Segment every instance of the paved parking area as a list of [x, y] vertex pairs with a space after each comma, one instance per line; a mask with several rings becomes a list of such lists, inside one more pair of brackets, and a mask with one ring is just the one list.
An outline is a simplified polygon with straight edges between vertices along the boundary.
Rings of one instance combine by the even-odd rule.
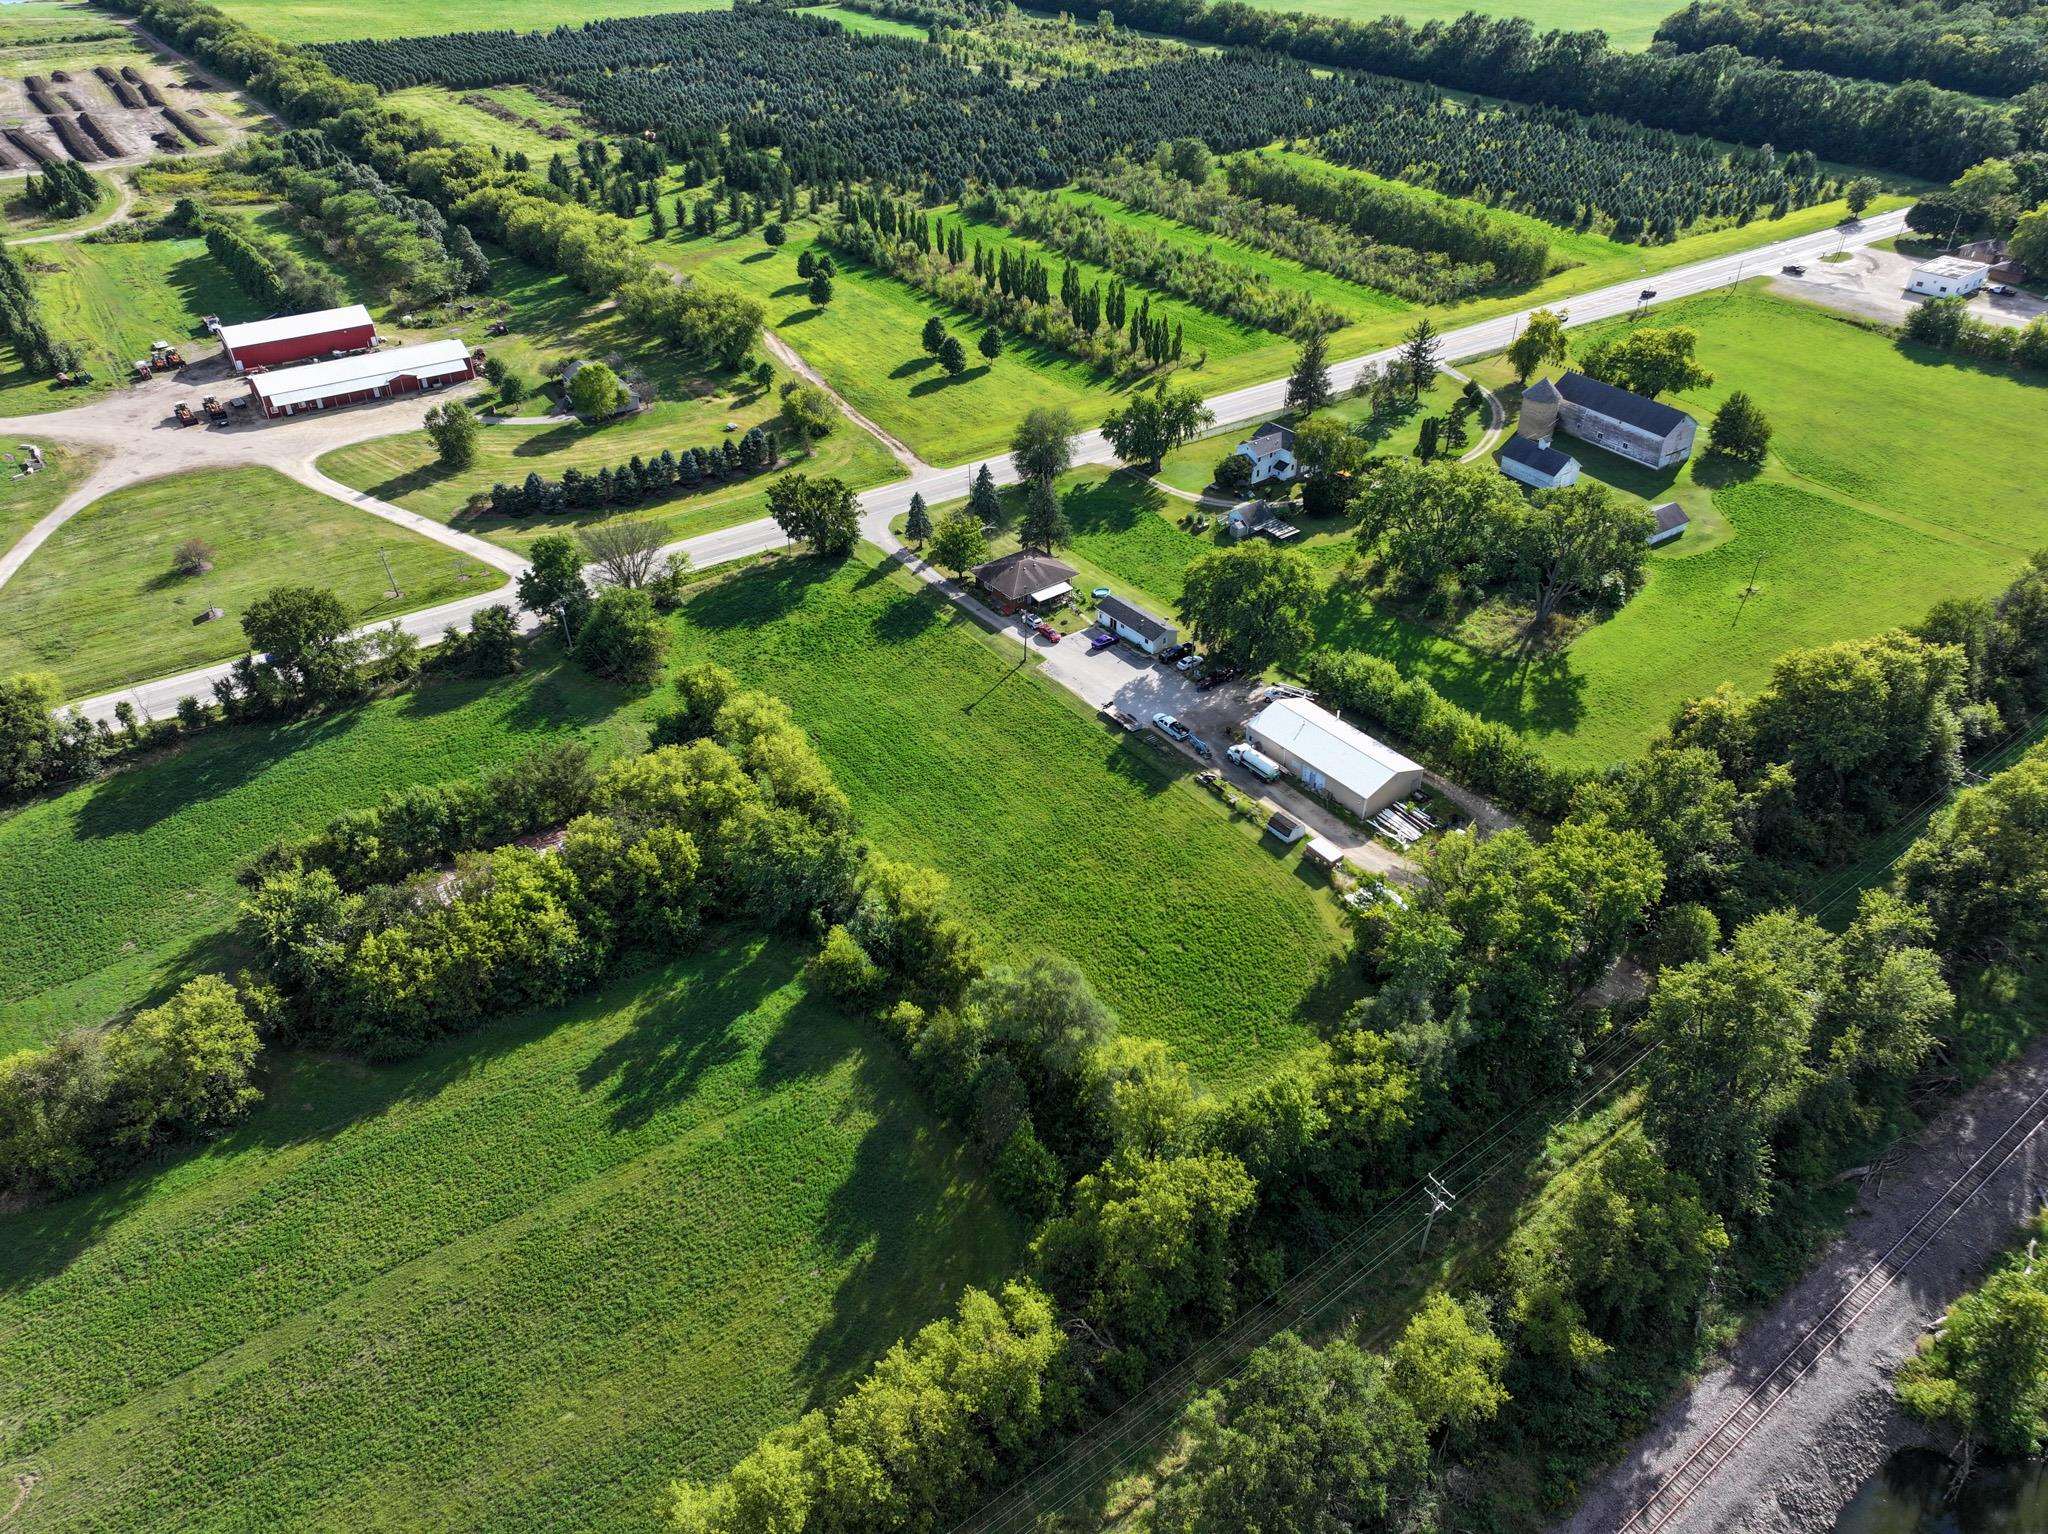
[[[1924, 299], [1905, 290], [1917, 261], [1896, 252], [1867, 247], [1850, 251], [1846, 260], [1835, 262], [1812, 260], [1804, 264], [1803, 274], [1796, 277], [1782, 272], [1773, 275], [1772, 286], [1785, 294], [1890, 324], [1900, 324]], [[2021, 328], [2048, 313], [2048, 302], [2022, 291], [2003, 297], [1986, 291], [1973, 296], [1968, 305], [1969, 314], [1986, 323]]]

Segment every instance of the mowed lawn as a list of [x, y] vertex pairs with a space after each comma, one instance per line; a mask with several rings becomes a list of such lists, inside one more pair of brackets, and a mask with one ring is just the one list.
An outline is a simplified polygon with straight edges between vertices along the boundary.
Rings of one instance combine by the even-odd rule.
[[368, 37], [414, 36], [466, 30], [532, 30], [625, 16], [728, 8], [724, 0], [432, 0], [424, 5], [414, 0], [227, 0], [222, 9], [254, 28], [290, 43], [321, 43]]
[[91, 1196], [0, 1217], [0, 1459], [38, 1476], [11, 1528], [655, 1530], [670, 1479], [718, 1474], [772, 1428], [841, 1393], [886, 1347], [1011, 1268], [1020, 1239], [950, 1132], [925, 1113], [906, 1070], [868, 1028], [807, 998], [797, 943], [734, 936], [713, 952], [672, 962], [562, 1010], [507, 1019], [396, 1067], [286, 1053], [256, 1116], [213, 1146]]
[[1246, 0], [1256, 9], [1303, 12], [1310, 15], [1364, 22], [1386, 15], [1398, 16], [1417, 24], [1432, 22], [1450, 23], [1471, 10], [1489, 16], [1527, 18], [1541, 32], [1553, 29], [1571, 31], [1602, 29], [1617, 48], [1636, 49], [1648, 46], [1660, 21], [1673, 9], [1665, 0], [1542, 0]]
[[0, 816], [0, 1056], [74, 1023], [91, 1023], [157, 998], [199, 969], [231, 970], [241, 961], [227, 933], [243, 894], [233, 877], [243, 863], [277, 837], [307, 833], [393, 789], [487, 772], [551, 741], [579, 737], [601, 755], [640, 745], [649, 697], [604, 685], [541, 652], [518, 677], [491, 682], [445, 678], [347, 712], [284, 724], [208, 730], [173, 753]]
[[[20, 473], [20, 463], [26, 456], [17, 442], [0, 449], [0, 553], [12, 547], [41, 517], [53, 509], [89, 472], [94, 458], [86, 450], [43, 440], [33, 443], [43, 452], [45, 468], [30, 476]], [[5, 599], [0, 597], [0, 616], [4, 616]]]
[[[240, 619], [252, 603], [280, 584], [312, 584], [333, 590], [353, 618], [368, 622], [503, 585], [503, 573], [260, 466], [183, 473], [117, 490], [71, 517], [33, 554], [8, 584], [0, 608], [0, 672], [50, 671], [74, 698], [247, 653]], [[212, 570], [187, 577], [174, 569], [175, 553], [192, 538], [211, 549]], [[201, 622], [211, 608], [225, 616]]]
[[[901, 467], [879, 440], [836, 413], [831, 434], [809, 445], [781, 424], [779, 389], [749, 389], [743, 394], [659, 401], [635, 416], [591, 426], [566, 417], [558, 424], [492, 424], [480, 436], [476, 464], [454, 473], [441, 467], [425, 431], [383, 437], [337, 450], [320, 459], [319, 469], [341, 482], [524, 553], [537, 537], [619, 518], [656, 521], [670, 540], [704, 533], [764, 514], [767, 489], [785, 471], [836, 476], [860, 490], [901, 476]], [[658, 500], [600, 511], [570, 512], [557, 517], [507, 518], [466, 513], [470, 498], [500, 482], [520, 484], [530, 472], [555, 480], [570, 466], [587, 473], [694, 447], [713, 448], [759, 424], [776, 432], [783, 468], [714, 482]]]
[[990, 636], [927, 587], [866, 551], [836, 569], [794, 559], [717, 580], [685, 604], [677, 626], [685, 651], [713, 657], [786, 699], [813, 735], [876, 843], [890, 855], [930, 864], [950, 875], [965, 913], [1002, 952], [1060, 954], [1079, 964], [1131, 1032], [1165, 1039], [1212, 1088], [1244, 1084], [1308, 1041], [1310, 1024], [1350, 999], [1340, 916], [1325, 887], [1255, 827], [1229, 821], [1214, 800], [1145, 744], [1108, 729], [1062, 689], [1034, 675], [1017, 647]]

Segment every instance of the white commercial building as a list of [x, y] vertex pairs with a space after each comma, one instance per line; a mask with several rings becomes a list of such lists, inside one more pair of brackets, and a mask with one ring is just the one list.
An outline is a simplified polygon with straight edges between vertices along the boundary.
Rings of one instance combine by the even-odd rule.
[[1986, 264], [1945, 255], [1925, 263], [1915, 268], [1908, 282], [1908, 292], [1936, 298], [1966, 297], [1979, 291], [1986, 281], [1989, 268]]
[[1270, 704], [1245, 724], [1246, 737], [1261, 751], [1299, 779], [1305, 787], [1324, 795], [1363, 820], [1412, 793], [1423, 783], [1424, 768], [1305, 698], [1285, 698]]

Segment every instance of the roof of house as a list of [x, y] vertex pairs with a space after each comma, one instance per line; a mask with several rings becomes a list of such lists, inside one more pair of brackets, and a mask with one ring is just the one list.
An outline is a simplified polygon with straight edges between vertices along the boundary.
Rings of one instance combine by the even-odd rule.
[[1674, 500], [1654, 505], [1651, 510], [1655, 523], [1655, 530], [1659, 535], [1689, 525], [1689, 517], [1682, 505]]
[[1545, 403], [1556, 402], [1560, 397], [1556, 387], [1549, 379], [1541, 379], [1527, 388], [1522, 397], [1524, 403], [1531, 402]]
[[1284, 449], [1292, 451], [1296, 435], [1292, 428], [1279, 421], [1269, 421], [1258, 427], [1252, 435], [1238, 446], [1268, 452]]
[[1365, 799], [1375, 796], [1397, 775], [1421, 770], [1419, 765], [1305, 698], [1285, 698], [1271, 703], [1245, 724], [1247, 734], [1260, 741], [1269, 742], [1327, 780], [1347, 788]]
[[1104, 613], [1120, 624], [1152, 641], [1157, 641], [1174, 635], [1177, 631], [1173, 625], [1114, 595], [1097, 599], [1098, 613]]
[[1551, 446], [1542, 444], [1533, 439], [1518, 434], [1510, 437], [1502, 447], [1501, 457], [1519, 464], [1546, 477], [1555, 478], [1575, 462], [1571, 456]]
[[242, 347], [372, 325], [372, 320], [366, 306], [358, 304], [238, 324], [221, 326], [219, 333], [224, 345], [231, 350]]
[[1662, 437], [1691, 417], [1684, 411], [1574, 371], [1567, 371], [1557, 382], [1557, 389], [1563, 399], [1582, 408]]
[[1028, 549], [1021, 549], [973, 568], [972, 573], [978, 583], [1006, 600], [1016, 601], [1071, 581], [1076, 572], [1073, 567], [1045, 553]]
[[422, 382], [468, 369], [470, 350], [463, 340], [451, 338], [388, 350], [250, 374], [250, 381], [259, 397], [272, 406], [287, 406], [383, 386], [402, 375], [417, 376]]

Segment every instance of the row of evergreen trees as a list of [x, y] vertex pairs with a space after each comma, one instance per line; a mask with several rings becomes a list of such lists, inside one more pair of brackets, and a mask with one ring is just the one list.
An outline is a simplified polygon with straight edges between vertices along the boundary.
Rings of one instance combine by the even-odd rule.
[[686, 448], [680, 454], [668, 449], [648, 459], [636, 454], [624, 465], [602, 467], [593, 475], [571, 466], [555, 481], [531, 472], [521, 484], [495, 483], [488, 497], [489, 511], [496, 516], [529, 517], [626, 506], [678, 492], [686, 493], [705, 483], [729, 480], [779, 463], [779, 445], [773, 432], [757, 425], [736, 439], [729, 437], [714, 446]]

